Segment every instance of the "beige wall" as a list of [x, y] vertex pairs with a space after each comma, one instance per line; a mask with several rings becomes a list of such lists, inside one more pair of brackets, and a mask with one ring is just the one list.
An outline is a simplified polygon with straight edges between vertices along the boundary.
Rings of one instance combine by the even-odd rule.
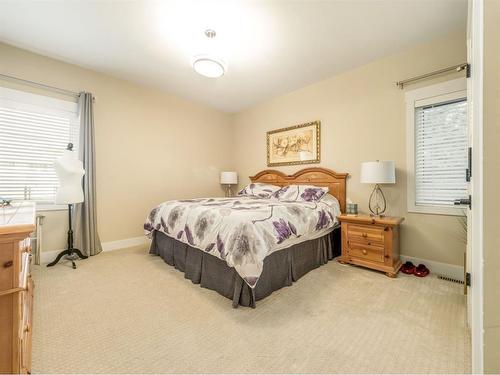
[[484, 131], [483, 135], [484, 149], [483, 175], [484, 190], [483, 194], [484, 204], [483, 218], [484, 230], [484, 343], [484, 368], [486, 373], [500, 373], [500, 238], [498, 234], [498, 213], [500, 209], [500, 196], [498, 188], [500, 184], [500, 70], [500, 2], [496, 0], [485, 0], [484, 57], [484, 118]]
[[[140, 236], [143, 219], [148, 210], [159, 202], [174, 198], [222, 194], [218, 182], [218, 170], [230, 168], [238, 170], [244, 184], [247, 176], [266, 168], [265, 131], [312, 120], [322, 120], [322, 166], [352, 174], [348, 184], [348, 197], [359, 203], [365, 212], [371, 187], [359, 184], [359, 166], [362, 161], [377, 159], [395, 159], [397, 166], [397, 184], [386, 188], [390, 214], [406, 216], [402, 237], [402, 250], [405, 255], [458, 265], [462, 264], [464, 246], [460, 240], [460, 228], [455, 217], [434, 215], [408, 214], [406, 210], [404, 91], [395, 88], [394, 81], [465, 61], [465, 35], [458, 34], [369, 64], [264, 103], [254, 108], [232, 116], [153, 90], [6, 45], [0, 44], [0, 70], [4, 73], [76, 91], [84, 89], [92, 92], [97, 98], [95, 106], [96, 134], [98, 210], [101, 237], [104, 242]], [[47, 218], [44, 229], [46, 251], [65, 247], [66, 212], [45, 212]], [[298, 167], [279, 168], [286, 172], [294, 172]], [[440, 80], [456, 77], [451, 75]]]
[[[384, 188], [388, 201], [388, 214], [399, 215], [406, 217], [402, 230], [402, 254], [451, 264], [463, 265], [464, 244], [460, 240], [460, 228], [456, 217], [406, 213], [406, 187], [405, 114], [404, 91], [397, 89], [394, 83], [399, 80], [466, 61], [466, 38], [464, 34], [457, 34], [369, 64], [266, 102], [247, 111], [234, 115], [235, 162], [243, 184], [249, 180], [244, 178], [266, 168], [266, 131], [315, 120], [321, 120], [321, 161], [320, 165], [337, 171], [350, 173], [347, 189], [347, 196], [361, 205], [361, 210], [367, 212], [367, 201], [372, 187], [359, 183], [360, 162], [371, 160], [395, 160], [397, 168], [397, 184]], [[302, 166], [275, 168], [288, 173], [296, 171]], [[458, 77], [453, 74], [439, 80]]]
[[[7, 74], [75, 91], [86, 90], [92, 92], [97, 98], [95, 105], [98, 210], [99, 232], [103, 242], [141, 236], [144, 219], [150, 209], [160, 202], [175, 198], [201, 196], [217, 196], [223, 194], [218, 181], [218, 172], [222, 169], [233, 168], [230, 152], [231, 138], [230, 116], [219, 111], [183, 100], [167, 94], [22, 50], [0, 43], [0, 73]], [[44, 243], [46, 250], [61, 249], [65, 247], [65, 232], [67, 228], [67, 211], [45, 212]]]

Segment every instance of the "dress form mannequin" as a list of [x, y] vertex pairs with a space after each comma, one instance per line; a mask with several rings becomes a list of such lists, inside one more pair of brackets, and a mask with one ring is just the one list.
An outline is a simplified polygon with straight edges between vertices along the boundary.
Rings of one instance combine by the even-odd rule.
[[84, 200], [82, 185], [82, 179], [85, 173], [82, 162], [78, 159], [76, 154], [74, 151], [67, 149], [59, 159], [55, 161], [55, 168], [59, 181], [59, 187], [56, 194], [56, 204], [70, 204], [83, 202]]
[[59, 159], [54, 164], [59, 181], [59, 186], [56, 195], [56, 204], [68, 204], [69, 224], [67, 249], [58, 254], [55, 260], [46, 267], [56, 265], [65, 254], [71, 262], [74, 269], [76, 268], [75, 260], [78, 256], [82, 259], [88, 258], [80, 252], [80, 250], [73, 248], [72, 213], [72, 204], [83, 202], [84, 198], [82, 186], [82, 179], [85, 173], [82, 162], [77, 157], [76, 153], [72, 150], [73, 146], [70, 142], [67, 148]]

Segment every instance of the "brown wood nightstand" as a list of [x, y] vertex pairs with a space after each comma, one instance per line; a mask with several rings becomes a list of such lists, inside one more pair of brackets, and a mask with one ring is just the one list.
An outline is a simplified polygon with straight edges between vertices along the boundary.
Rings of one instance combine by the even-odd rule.
[[361, 215], [343, 215], [337, 216], [341, 223], [342, 251], [339, 262], [358, 265], [385, 272], [388, 277], [396, 277], [401, 265], [401, 261], [399, 255], [399, 225], [405, 218], [388, 216], [380, 217], [376, 217]]

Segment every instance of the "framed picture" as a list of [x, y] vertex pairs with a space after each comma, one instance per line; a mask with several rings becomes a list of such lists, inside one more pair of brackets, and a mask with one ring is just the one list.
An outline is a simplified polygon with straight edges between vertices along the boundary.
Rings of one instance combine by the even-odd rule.
[[273, 166], [320, 163], [320, 121], [316, 121], [285, 128], [274, 130], [267, 132], [267, 166]]

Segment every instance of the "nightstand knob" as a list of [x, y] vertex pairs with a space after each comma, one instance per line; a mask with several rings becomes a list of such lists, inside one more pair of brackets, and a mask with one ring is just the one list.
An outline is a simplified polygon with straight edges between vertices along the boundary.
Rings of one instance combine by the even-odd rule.
[[362, 233], [362, 237], [366, 238], [367, 237], [367, 233]]
[[367, 251], [364, 249], [363, 248], [362, 253], [365, 255], [367, 255]]

